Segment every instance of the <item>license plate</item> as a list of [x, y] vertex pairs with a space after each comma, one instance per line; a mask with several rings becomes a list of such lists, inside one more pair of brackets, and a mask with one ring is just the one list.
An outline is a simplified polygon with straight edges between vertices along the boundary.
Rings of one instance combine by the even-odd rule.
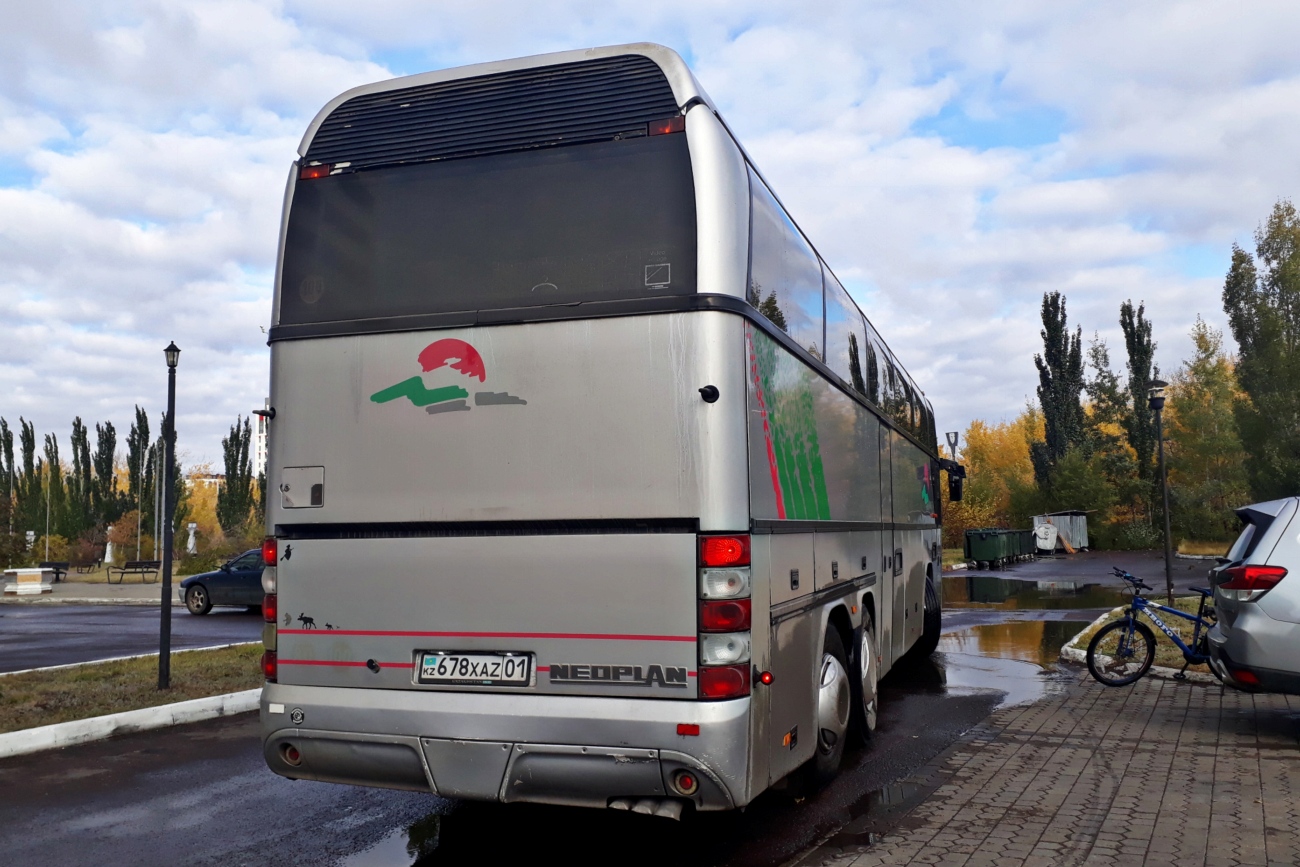
[[526, 686], [531, 682], [532, 666], [532, 654], [526, 653], [429, 652], [422, 652], [419, 676], [420, 683], [435, 683]]

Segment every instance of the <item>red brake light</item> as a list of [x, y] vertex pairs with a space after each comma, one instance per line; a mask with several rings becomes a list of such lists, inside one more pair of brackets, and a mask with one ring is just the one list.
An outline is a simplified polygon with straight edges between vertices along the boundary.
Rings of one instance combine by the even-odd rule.
[[1243, 565], [1227, 569], [1224, 573], [1230, 576], [1229, 581], [1221, 585], [1221, 589], [1260, 592], [1269, 590], [1278, 584], [1287, 574], [1287, 569], [1277, 566]]
[[318, 164], [316, 165], [305, 165], [300, 167], [299, 178], [303, 180], [315, 179], [328, 176], [333, 169], [333, 164]]
[[268, 623], [276, 623], [278, 618], [278, 596], [275, 594], [266, 594], [263, 599], [262, 610], [264, 621]]
[[264, 652], [261, 662], [264, 677], [267, 682], [276, 682], [278, 673], [277, 652], [268, 650]]
[[747, 533], [738, 535], [704, 536], [700, 538], [701, 563], [707, 567], [746, 566], [750, 564], [750, 537]]
[[700, 619], [701, 631], [722, 633], [749, 630], [751, 623], [751, 599], [738, 599], [736, 600], [708, 600], [701, 602], [701, 614]]
[[730, 666], [706, 667], [700, 669], [698, 676], [701, 697], [708, 699], [728, 699], [750, 695], [750, 665], [746, 663]]
[[277, 540], [273, 535], [265, 537], [261, 547], [262, 558], [265, 566], [275, 566], [277, 562], [278, 550]]
[[648, 125], [648, 135], [652, 136], [665, 134], [676, 133], [684, 131], [685, 123], [685, 117], [682, 115], [674, 115], [674, 116], [655, 121], [651, 121]]

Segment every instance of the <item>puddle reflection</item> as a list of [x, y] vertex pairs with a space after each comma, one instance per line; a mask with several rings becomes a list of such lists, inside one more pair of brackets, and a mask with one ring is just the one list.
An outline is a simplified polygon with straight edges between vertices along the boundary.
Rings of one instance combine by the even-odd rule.
[[967, 608], [1013, 610], [1042, 610], [1111, 608], [1126, 604], [1129, 597], [1117, 588], [1094, 583], [1084, 583], [1069, 581], [1034, 581], [975, 575], [956, 575], [943, 577], [943, 604], [945, 608]]
[[1076, 621], [1024, 620], [974, 626], [942, 635], [938, 649], [944, 652], [996, 657], [1033, 663], [1043, 667], [1053, 667], [1059, 659], [1061, 647], [1088, 624]]

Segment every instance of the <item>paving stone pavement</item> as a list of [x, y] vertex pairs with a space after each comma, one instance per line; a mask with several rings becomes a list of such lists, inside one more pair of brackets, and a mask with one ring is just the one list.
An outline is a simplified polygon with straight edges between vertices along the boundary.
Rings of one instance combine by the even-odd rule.
[[860, 844], [874, 820], [868, 815], [799, 860], [799, 866], [874, 867], [921, 864], [949, 867], [1059, 867], [1125, 865], [1226, 867], [1300, 865], [1300, 697], [1253, 695], [1225, 688], [1146, 678], [1131, 687], [1108, 688], [1094, 682], [1084, 673], [1058, 692], [1033, 704], [1001, 710], [905, 783], [924, 794], [921, 801], [866, 846]]

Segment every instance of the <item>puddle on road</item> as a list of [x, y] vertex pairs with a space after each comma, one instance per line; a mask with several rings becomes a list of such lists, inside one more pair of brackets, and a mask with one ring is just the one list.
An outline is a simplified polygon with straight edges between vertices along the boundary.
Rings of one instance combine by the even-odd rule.
[[1061, 647], [1088, 624], [1079, 621], [1018, 620], [999, 623], [976, 625], [942, 635], [938, 647], [940, 651], [1016, 660], [1045, 667], [1053, 667], [1059, 658]]
[[1069, 581], [1035, 581], [975, 575], [949, 575], [942, 578], [943, 606], [951, 609], [1044, 610], [1111, 608], [1128, 603], [1129, 597], [1118, 588], [1096, 583], [1084, 583]]
[[397, 827], [376, 843], [337, 862], [339, 867], [397, 867], [404, 864], [414, 866], [424, 863], [425, 856], [431, 855], [438, 847], [443, 816], [439, 814], [431, 814], [406, 827]]

